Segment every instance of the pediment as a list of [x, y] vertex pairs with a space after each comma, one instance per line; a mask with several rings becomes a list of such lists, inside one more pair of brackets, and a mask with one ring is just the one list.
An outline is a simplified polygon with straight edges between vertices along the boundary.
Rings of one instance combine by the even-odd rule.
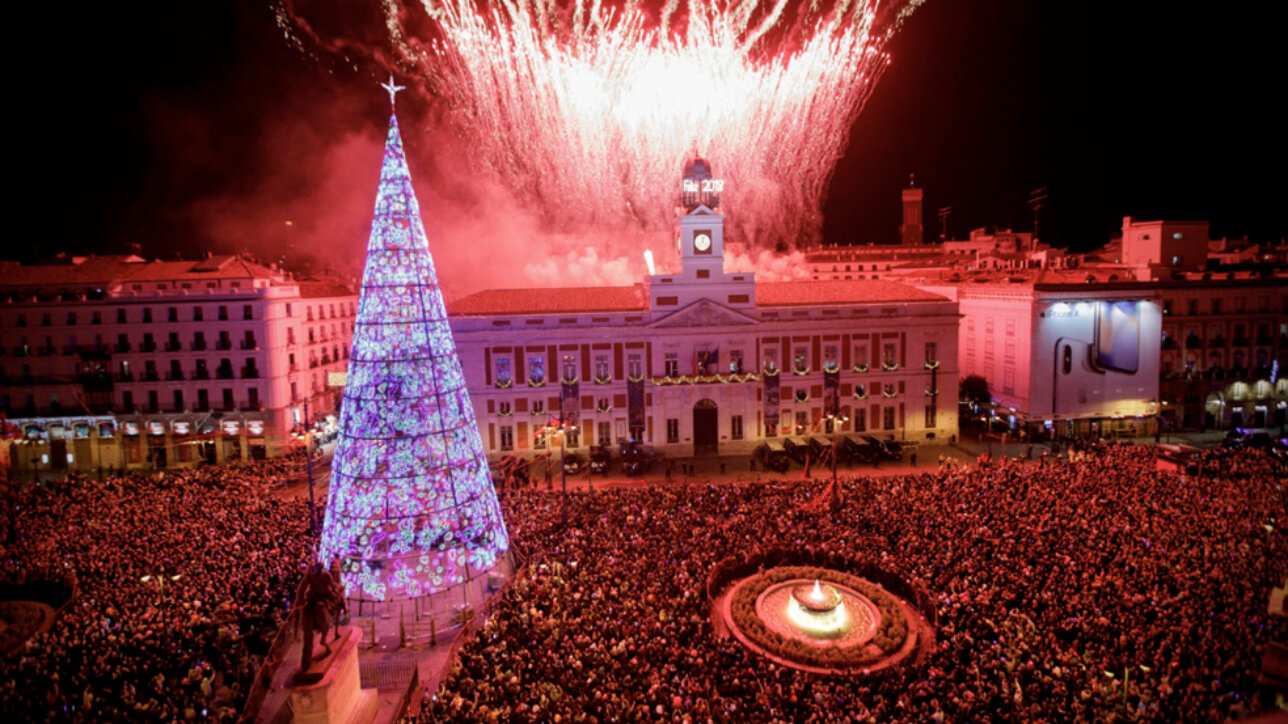
[[700, 217], [705, 216], [723, 218], [723, 215], [704, 205], [700, 204], [698, 206], [685, 214], [685, 217]]
[[710, 327], [739, 326], [757, 324], [757, 320], [708, 299], [701, 299], [653, 323], [651, 327]]

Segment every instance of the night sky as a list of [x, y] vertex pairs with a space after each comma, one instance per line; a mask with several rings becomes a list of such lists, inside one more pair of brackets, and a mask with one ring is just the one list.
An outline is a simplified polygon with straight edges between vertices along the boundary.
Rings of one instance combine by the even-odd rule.
[[[1105, 242], [1127, 214], [1143, 218], [1211, 219], [1215, 235], [1275, 240], [1288, 234], [1282, 205], [1285, 152], [1282, 114], [1272, 108], [1282, 94], [1284, 68], [1276, 24], [1264, 18], [1179, 12], [1188, 6], [1171, 3], [1062, 3], [1015, 0], [927, 0], [888, 47], [894, 59], [855, 126], [825, 209], [827, 240], [847, 242], [893, 241], [899, 224], [898, 189], [913, 171], [926, 191], [927, 235], [939, 233], [935, 209], [951, 204], [950, 235], [960, 238], [979, 225], [1031, 229], [1028, 192], [1045, 184], [1051, 197], [1042, 219], [1044, 239], [1080, 251]], [[21, 217], [40, 213], [36, 235], [7, 245], [9, 257], [47, 256], [59, 251], [115, 253], [137, 242], [148, 257], [248, 249], [267, 257], [312, 254], [339, 258], [360, 255], [369, 222], [389, 101], [375, 83], [386, 74], [371, 60], [358, 57], [356, 69], [333, 57], [312, 58], [288, 47], [267, 3], [153, 3], [82, 7], [67, 17], [31, 18], [14, 25], [49, 33], [43, 61], [19, 70], [10, 113], [24, 129], [10, 138], [19, 162], [9, 172], [19, 190], [10, 207]], [[428, 216], [437, 198], [455, 191], [433, 188], [438, 166], [451, 160], [441, 148], [420, 162], [411, 139], [412, 167]], [[374, 41], [380, 38], [376, 15], [348, 4], [344, 21]], [[434, 111], [432, 98], [399, 98], [403, 126]], [[319, 237], [352, 239], [327, 249]]]

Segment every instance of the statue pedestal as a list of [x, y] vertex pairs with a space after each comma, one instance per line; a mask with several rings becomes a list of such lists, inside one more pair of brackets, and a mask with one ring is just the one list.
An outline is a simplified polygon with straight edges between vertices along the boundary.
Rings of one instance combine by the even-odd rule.
[[322, 646], [314, 641], [314, 661], [307, 671], [301, 670], [287, 688], [293, 721], [304, 724], [365, 724], [373, 720], [377, 712], [377, 690], [361, 688], [357, 650], [361, 637], [360, 631], [353, 627], [339, 627], [340, 639], [331, 643], [332, 654], [321, 659]]

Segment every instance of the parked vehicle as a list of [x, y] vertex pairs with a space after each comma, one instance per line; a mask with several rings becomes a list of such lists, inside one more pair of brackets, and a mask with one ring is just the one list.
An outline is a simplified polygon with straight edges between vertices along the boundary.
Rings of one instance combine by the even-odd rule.
[[808, 445], [804, 439], [787, 437], [783, 439], [783, 446], [789, 458], [798, 464], [805, 465], [809, 450]]
[[641, 475], [651, 472], [654, 463], [658, 460], [659, 456], [654, 450], [638, 443], [625, 443], [622, 447], [622, 456], [621, 463], [623, 472], [627, 475]]
[[756, 447], [753, 453], [753, 457], [764, 469], [780, 472], [786, 472], [790, 467], [790, 460], [782, 443], [777, 440], [766, 440]]
[[842, 441], [843, 451], [850, 459], [866, 463], [870, 463], [874, 461], [879, 453], [879, 449], [870, 442], [864, 436], [853, 434], [843, 436]]
[[882, 458], [893, 461], [898, 461], [902, 459], [902, 446], [897, 441], [889, 440], [881, 440], [871, 435], [865, 435], [865, 439], [875, 447]]
[[832, 440], [827, 437], [817, 435], [809, 437], [808, 441], [811, 459], [815, 462], [821, 462], [830, 465], [833, 445]]
[[611, 450], [606, 446], [601, 445], [593, 448], [590, 453], [589, 465], [592, 473], [599, 474], [605, 474], [608, 470], [611, 463]]
[[1268, 450], [1274, 446], [1274, 439], [1266, 430], [1243, 428], [1236, 428], [1228, 431], [1222, 443], [1223, 447], [1234, 449], [1253, 448]]
[[569, 475], [574, 475], [586, 471], [587, 462], [586, 458], [576, 453], [565, 454], [563, 458], [563, 468], [565, 473]]

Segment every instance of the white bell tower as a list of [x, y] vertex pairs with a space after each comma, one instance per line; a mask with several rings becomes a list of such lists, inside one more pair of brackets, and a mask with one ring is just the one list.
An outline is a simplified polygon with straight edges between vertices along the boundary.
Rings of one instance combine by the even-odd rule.
[[676, 212], [676, 236], [682, 263], [680, 274], [661, 274], [650, 277], [649, 286], [655, 313], [666, 307], [682, 307], [700, 299], [714, 301], [731, 308], [755, 308], [754, 274], [750, 272], [729, 274], [724, 271], [724, 216], [719, 210], [724, 181], [714, 177], [710, 163], [701, 158], [694, 158], [685, 165]]

